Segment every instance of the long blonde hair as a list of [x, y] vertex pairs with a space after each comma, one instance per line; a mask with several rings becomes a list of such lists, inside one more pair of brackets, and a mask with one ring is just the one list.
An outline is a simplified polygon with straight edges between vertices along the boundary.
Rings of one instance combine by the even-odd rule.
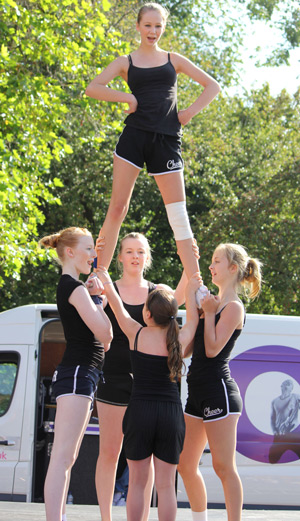
[[167, 335], [166, 339], [168, 354], [168, 365], [170, 372], [170, 380], [173, 381], [180, 379], [183, 364], [181, 346], [179, 339], [179, 326], [176, 319], [178, 308], [178, 304], [171, 292], [164, 289], [156, 289], [149, 294], [146, 303], [146, 307], [157, 325], [163, 327], [167, 327]]
[[85, 236], [91, 236], [91, 234], [86, 228], [74, 227], [69, 227], [58, 232], [54, 234], [43, 237], [39, 242], [40, 246], [47, 248], [51, 248], [56, 249], [57, 255], [60, 262], [62, 264], [64, 257], [64, 249], [67, 247], [75, 247], [78, 242], [80, 237]]
[[261, 271], [262, 263], [256, 258], [250, 258], [245, 248], [239, 244], [227, 243], [222, 243], [217, 246], [215, 252], [218, 250], [223, 250], [228, 260], [230, 266], [233, 264], [237, 266], [237, 274], [238, 292], [244, 292], [250, 299], [254, 299], [260, 293], [262, 281], [262, 275]]

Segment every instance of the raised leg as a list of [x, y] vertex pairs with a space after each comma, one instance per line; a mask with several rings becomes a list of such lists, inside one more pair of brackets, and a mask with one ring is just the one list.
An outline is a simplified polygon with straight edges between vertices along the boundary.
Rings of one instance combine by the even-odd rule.
[[[183, 172], [173, 172], [173, 173], [154, 176], [158, 187], [162, 196], [165, 205], [181, 202], [185, 202], [185, 193]], [[189, 278], [199, 270], [199, 264], [193, 252], [193, 238], [191, 237], [183, 240], [179, 240], [175, 237], [177, 249], [179, 255], [187, 276]]]
[[99, 235], [105, 238], [105, 248], [101, 251], [98, 252], [98, 258], [97, 260], [98, 266], [102, 265], [108, 269], [114, 253], [118, 238], [121, 225], [128, 211], [130, 201], [133, 189], [140, 170], [124, 160], [118, 157], [114, 156], [113, 169], [113, 173], [112, 194], [107, 214]]

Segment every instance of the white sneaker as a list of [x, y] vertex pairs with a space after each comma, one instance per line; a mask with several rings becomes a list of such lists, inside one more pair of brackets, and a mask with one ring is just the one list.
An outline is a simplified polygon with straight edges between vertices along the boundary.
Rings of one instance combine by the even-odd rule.
[[201, 285], [197, 290], [195, 295], [196, 297], [196, 303], [198, 308], [200, 309], [202, 306], [202, 301], [203, 299], [209, 292], [208, 288], [204, 285]]

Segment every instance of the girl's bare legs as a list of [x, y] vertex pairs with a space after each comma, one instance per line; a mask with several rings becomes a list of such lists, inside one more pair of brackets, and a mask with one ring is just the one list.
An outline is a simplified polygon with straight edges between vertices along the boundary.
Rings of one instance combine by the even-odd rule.
[[99, 421], [99, 430], [100, 434], [99, 439], [100, 444], [99, 449], [99, 455], [96, 468], [96, 487], [98, 500], [100, 508], [101, 516], [102, 521], [112, 521], [112, 515], [111, 510], [113, 498], [118, 460], [122, 445], [123, 438], [122, 427], [122, 423], [126, 407], [107, 404], [97, 401], [97, 409]]
[[185, 414], [186, 431], [183, 450], [181, 454], [178, 467], [178, 471], [182, 477], [189, 500], [192, 512], [204, 512], [207, 508], [207, 497], [205, 485], [201, 474], [199, 470], [199, 462], [207, 442], [207, 437], [204, 425], [202, 420], [197, 418], [192, 417]]
[[135, 182], [138, 176], [140, 169], [132, 165], [126, 161], [114, 155], [113, 168], [113, 178], [111, 199], [105, 220], [99, 234], [100, 235], [105, 238], [105, 247], [102, 251], [98, 252], [98, 265], [104, 266], [108, 269], [115, 250], [121, 225], [128, 211], [130, 201]]
[[[102, 521], [112, 521], [112, 510], [111, 510], [113, 498], [118, 460], [122, 445], [123, 440], [122, 425], [123, 418], [126, 410], [126, 407], [107, 404], [97, 401], [97, 408], [100, 434], [99, 439], [99, 455], [96, 468], [96, 487], [98, 500], [100, 508]], [[147, 521], [148, 519], [151, 501], [154, 478], [153, 464], [150, 465], [149, 478], [145, 490], [144, 500], [145, 508], [142, 520]]]
[[[168, 174], [158, 175], [154, 177], [163, 199], [165, 205], [177, 202], [185, 201], [185, 191], [183, 173], [182, 171], [180, 172], [175, 172]], [[192, 248], [193, 242], [193, 238], [189, 239], [176, 241], [177, 249], [179, 255], [187, 276], [189, 279], [195, 272], [199, 271], [199, 265]]]
[[241, 521], [243, 496], [242, 484], [237, 471], [235, 458], [236, 450], [236, 436], [237, 424], [240, 416], [236, 414], [232, 414], [226, 418], [213, 422], [206, 422], [205, 427], [212, 456], [213, 467], [216, 473], [221, 480], [224, 492], [228, 521]]
[[151, 462], [152, 458], [151, 456], [143, 460], [136, 461], [132, 460], [128, 460], [129, 470], [129, 486], [126, 504], [127, 510], [127, 521], [140, 521], [142, 520], [145, 508], [145, 499], [144, 492], [149, 478], [149, 474], [151, 471]]
[[155, 481], [158, 497], [158, 517], [159, 521], [175, 521], [177, 509], [177, 501], [175, 487], [176, 465], [167, 463], [155, 457], [154, 456]]
[[91, 402], [89, 398], [78, 396], [64, 396], [57, 399], [57, 406], [53, 447], [45, 483], [45, 499], [46, 517], [47, 521], [61, 521], [64, 501], [66, 493], [66, 489], [69, 479], [69, 472], [77, 457], [81, 441], [90, 417], [90, 408]]

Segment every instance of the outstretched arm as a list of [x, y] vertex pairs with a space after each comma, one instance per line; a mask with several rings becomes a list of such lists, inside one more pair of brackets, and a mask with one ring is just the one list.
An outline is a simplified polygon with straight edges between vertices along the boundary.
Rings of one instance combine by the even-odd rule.
[[[183, 269], [181, 277], [175, 290], [173, 290], [170, 287], [163, 284], [160, 284], [156, 287], [161, 288], [165, 288], [172, 292], [177, 301], [179, 307], [180, 306], [185, 303], [185, 292], [188, 281], [188, 278], [185, 271]], [[198, 245], [197, 244], [196, 239], [193, 239], [192, 250], [193, 248], [193, 253], [195, 257], [197, 260], [200, 258]]]
[[96, 272], [104, 287], [104, 291], [106, 295], [108, 301], [116, 317], [120, 327], [125, 334], [131, 342], [133, 341], [137, 332], [140, 328], [141, 324], [132, 319], [128, 312], [124, 307], [121, 299], [115, 289], [112, 281], [106, 269], [102, 269], [101, 267], [96, 269]]
[[196, 292], [202, 282], [202, 279], [199, 272], [196, 272], [190, 279], [186, 287], [186, 322], [180, 331], [179, 336], [180, 342], [182, 346], [183, 354], [184, 357], [189, 356], [190, 352], [191, 345], [193, 341], [198, 324], [199, 318], [198, 309], [196, 303]]

